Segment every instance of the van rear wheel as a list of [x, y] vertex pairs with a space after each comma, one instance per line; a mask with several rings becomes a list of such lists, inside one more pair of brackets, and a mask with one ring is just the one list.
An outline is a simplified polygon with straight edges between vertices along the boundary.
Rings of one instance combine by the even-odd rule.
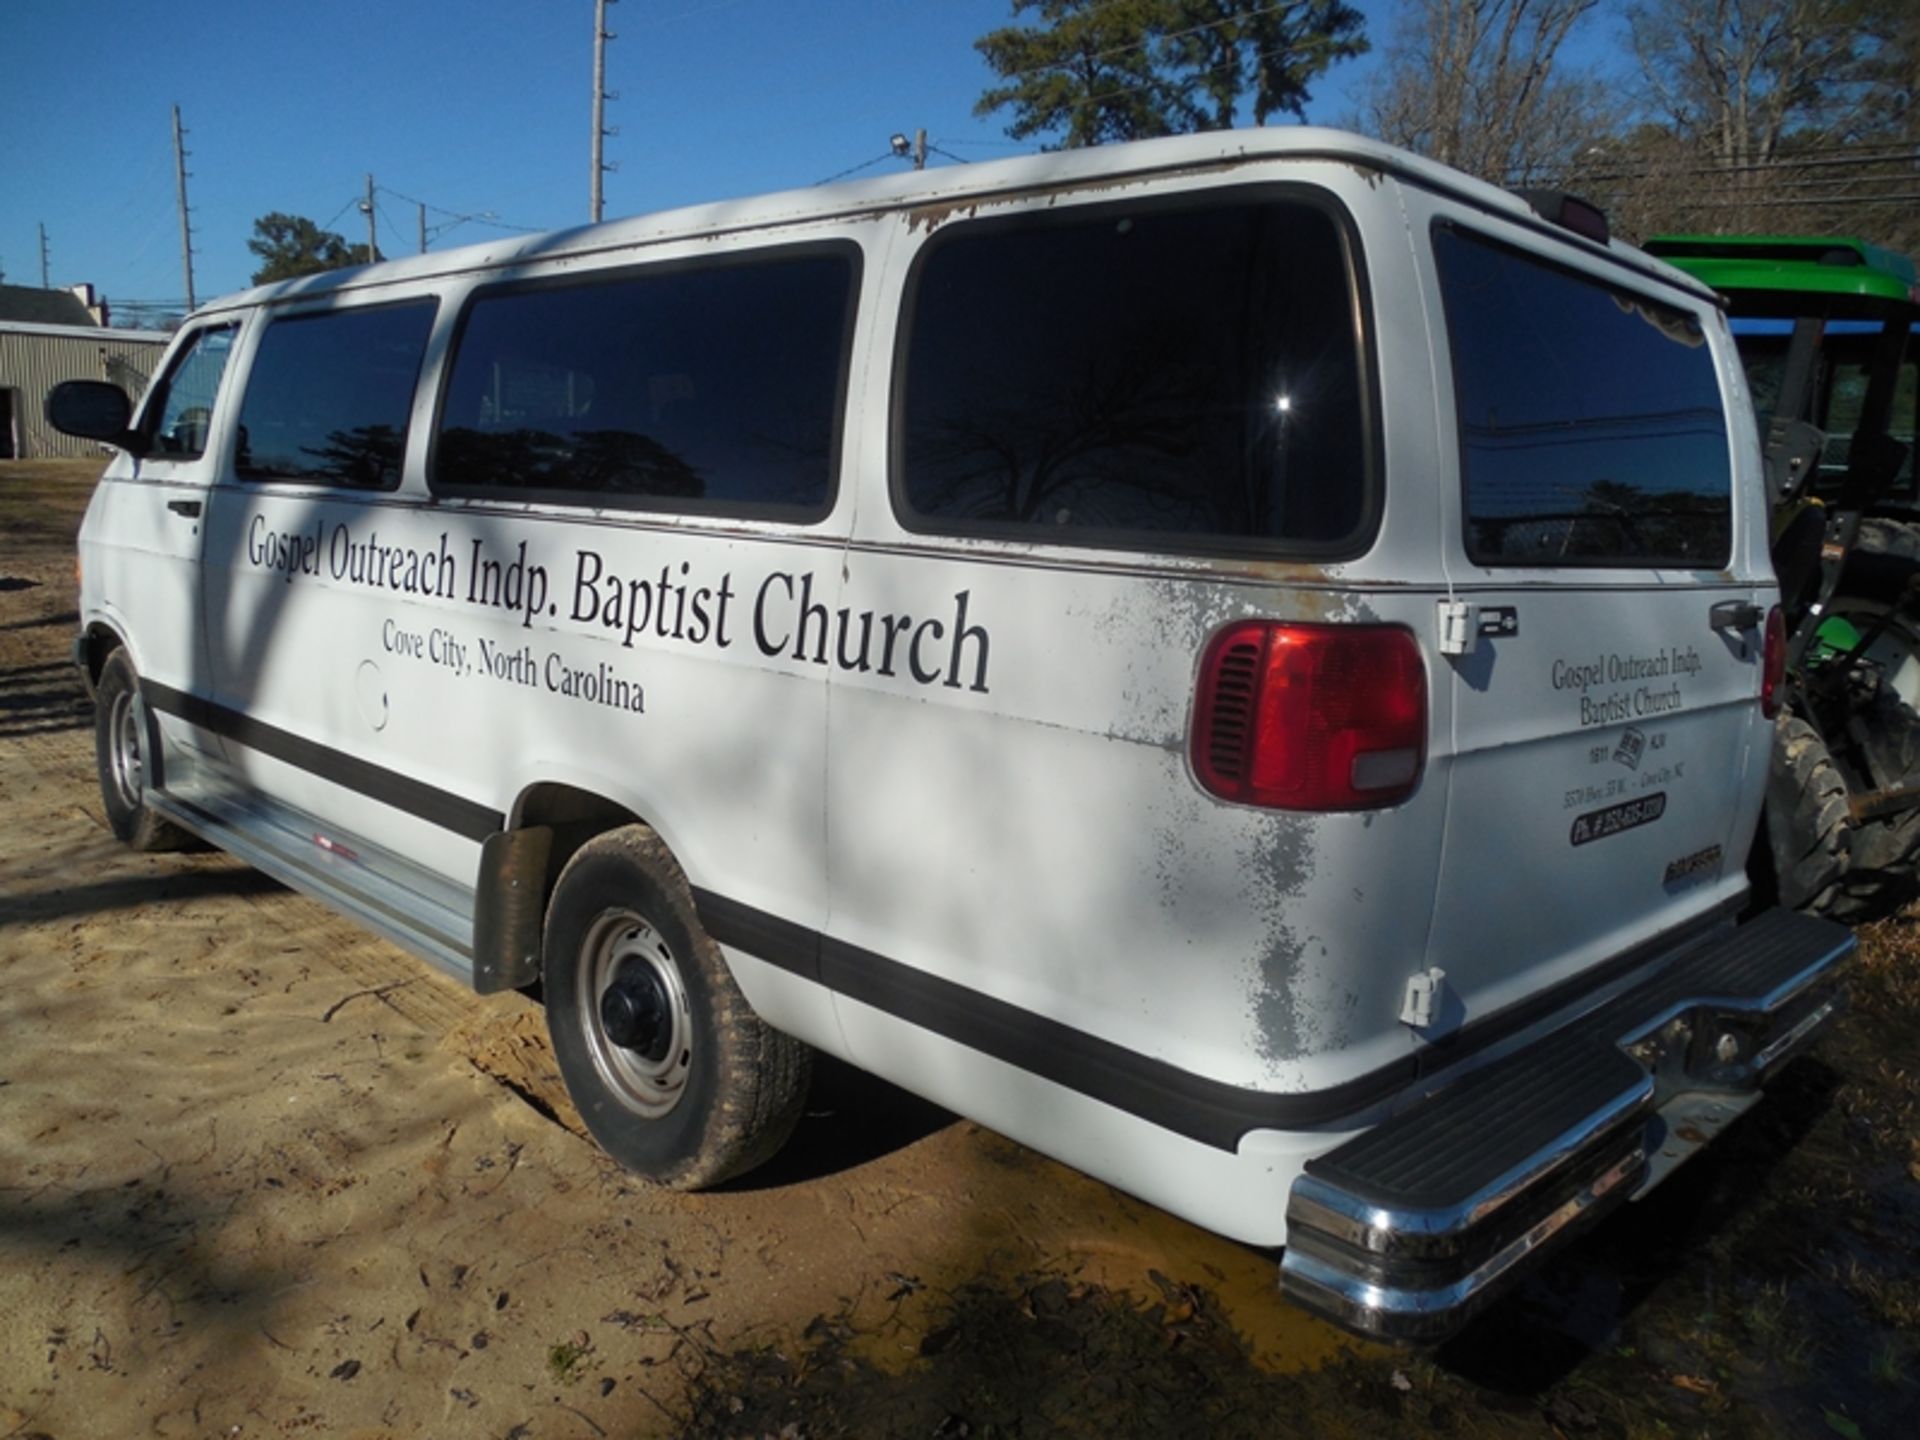
[[738, 990], [716, 945], [700, 925], [684, 875], [657, 834], [636, 824], [598, 836], [575, 853], [561, 874], [549, 906], [543, 946], [543, 979], [550, 1035], [568, 1091], [594, 1139], [621, 1165], [659, 1184], [687, 1191], [717, 1184], [772, 1158], [798, 1122], [811, 1068], [808, 1047], [762, 1023]]
[[137, 852], [152, 852], [183, 849], [192, 844], [193, 837], [154, 811], [148, 803], [148, 792], [154, 778], [157, 734], [140, 696], [138, 676], [125, 649], [117, 649], [107, 658], [95, 688], [95, 733], [98, 779], [107, 821], [115, 836]]

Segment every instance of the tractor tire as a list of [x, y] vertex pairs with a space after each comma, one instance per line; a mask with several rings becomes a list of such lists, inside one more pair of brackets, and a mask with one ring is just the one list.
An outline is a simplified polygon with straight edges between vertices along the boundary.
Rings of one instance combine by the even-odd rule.
[[1817, 914], [1830, 914], [1835, 902], [1849, 898], [1844, 888], [1851, 858], [1846, 783], [1820, 734], [1801, 717], [1785, 711], [1777, 719], [1768, 780], [1765, 825], [1776, 894], [1781, 905]]
[[[1863, 923], [1895, 914], [1920, 894], [1920, 806], [1850, 824], [1849, 864], [1826, 914], [1849, 923]], [[1865, 714], [1866, 756], [1874, 785], [1889, 786], [1920, 779], [1920, 717], [1884, 688]]]

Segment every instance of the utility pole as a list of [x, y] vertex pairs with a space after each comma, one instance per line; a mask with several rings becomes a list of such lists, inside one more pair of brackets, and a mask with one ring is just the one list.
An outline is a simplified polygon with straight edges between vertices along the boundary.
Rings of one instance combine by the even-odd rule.
[[611, 97], [605, 89], [605, 45], [616, 36], [606, 28], [607, 6], [615, 0], [596, 0], [593, 77], [590, 209], [590, 220], [596, 224], [603, 219], [603, 174], [612, 167], [604, 162], [604, 139], [609, 133], [604, 124], [604, 103]]
[[426, 207], [424, 203], [416, 202], [418, 206], [418, 239], [419, 253], [423, 255], [427, 253], [428, 239], [427, 232]]
[[44, 222], [40, 222], [38, 228], [41, 264], [41, 289], [51, 289], [48, 241]]
[[366, 215], [368, 228], [367, 263], [375, 263], [378, 255], [374, 196], [375, 192], [374, 178], [370, 172], [366, 177], [366, 197], [360, 207]]
[[173, 135], [176, 166], [176, 182], [181, 235], [187, 311], [191, 312], [197, 308], [194, 283], [191, 226], [186, 184], [187, 174], [184, 164], [186, 154], [183, 143], [184, 132], [179, 105], [172, 106]]

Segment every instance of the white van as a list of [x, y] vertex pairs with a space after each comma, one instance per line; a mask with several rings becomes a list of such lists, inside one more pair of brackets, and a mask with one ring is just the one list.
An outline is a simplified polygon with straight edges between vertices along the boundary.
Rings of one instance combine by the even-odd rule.
[[1607, 236], [1601, 216], [1562, 196], [1516, 197], [1372, 141], [1282, 128], [1054, 154], [726, 203], [293, 281], [212, 304], [189, 319], [137, 415], [110, 386], [70, 387], [50, 405], [66, 428], [119, 446], [83, 526], [80, 661], [97, 693], [100, 778], [115, 830], [144, 848], [193, 832], [489, 991], [540, 987], [562, 1071], [591, 1131], [620, 1162], [669, 1186], [712, 1185], [768, 1157], [794, 1125], [814, 1048], [847, 1060], [1221, 1233], [1285, 1251], [1287, 1292], [1357, 1330], [1424, 1340], [1455, 1326], [1535, 1251], [1649, 1184], [1754, 1100], [1758, 1082], [1832, 1015], [1845, 930], [1749, 903], [1743, 865], [1762, 805], [1781, 652], [1757, 442], [1736, 354], [1711, 292]]

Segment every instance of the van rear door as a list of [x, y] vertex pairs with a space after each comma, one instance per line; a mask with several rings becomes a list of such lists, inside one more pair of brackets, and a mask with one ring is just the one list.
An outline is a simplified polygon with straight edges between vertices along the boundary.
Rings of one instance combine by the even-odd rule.
[[1758, 481], [1745, 419], [1731, 425], [1725, 398], [1738, 384], [1724, 323], [1710, 304], [1615, 267], [1523, 238], [1504, 240], [1441, 219], [1430, 231], [1450, 362], [1438, 367], [1454, 393], [1458, 520], [1444, 540], [1453, 593], [1440, 618], [1452, 674], [1455, 754], [1431, 949], [1456, 999], [1451, 1021], [1472, 1023], [1738, 899], [1771, 733], [1758, 704], [1770, 587], [1755, 565]]

